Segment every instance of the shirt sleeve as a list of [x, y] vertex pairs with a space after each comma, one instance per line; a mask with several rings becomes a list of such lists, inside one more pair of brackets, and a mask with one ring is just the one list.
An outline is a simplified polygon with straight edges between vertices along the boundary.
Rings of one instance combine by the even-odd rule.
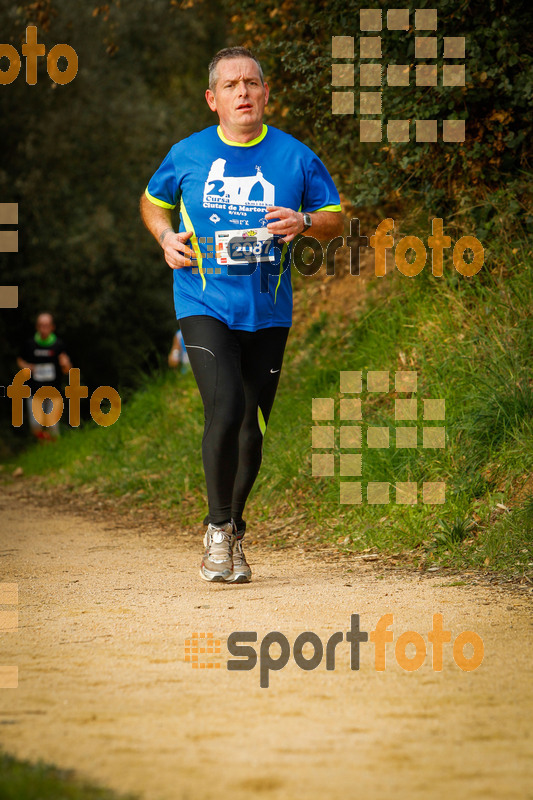
[[174, 161], [172, 155], [172, 150], [170, 150], [158, 169], [151, 178], [145, 191], [145, 195], [154, 204], [167, 209], [172, 209], [176, 207], [179, 195], [179, 188]]
[[310, 159], [306, 162], [305, 177], [305, 186], [302, 201], [301, 211], [308, 213], [324, 210], [329, 211], [341, 211], [340, 200], [339, 194], [331, 177], [328, 171], [323, 163], [315, 154], [310, 151]]
[[65, 342], [61, 339], [57, 338], [55, 343], [55, 347], [56, 355], [57, 356], [60, 354], [65, 353], [68, 355], [66, 348]]

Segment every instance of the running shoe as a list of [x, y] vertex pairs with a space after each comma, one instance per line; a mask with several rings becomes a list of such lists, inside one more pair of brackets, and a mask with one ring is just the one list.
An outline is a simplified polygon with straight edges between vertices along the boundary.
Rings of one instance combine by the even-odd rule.
[[232, 553], [235, 536], [233, 521], [220, 526], [209, 524], [204, 539], [205, 551], [200, 570], [201, 577], [207, 581], [214, 582], [220, 582], [227, 581], [233, 578], [233, 564]]
[[227, 583], [246, 583], [251, 581], [252, 573], [251, 569], [246, 560], [243, 550], [243, 542], [245, 527], [240, 531], [234, 523], [234, 529], [235, 535], [233, 549], [233, 576], [227, 579]]

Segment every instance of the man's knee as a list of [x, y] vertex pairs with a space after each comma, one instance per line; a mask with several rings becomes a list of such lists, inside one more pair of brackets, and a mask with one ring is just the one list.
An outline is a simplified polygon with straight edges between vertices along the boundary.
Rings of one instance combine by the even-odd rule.
[[248, 451], [260, 450], [263, 442], [263, 433], [260, 428], [258, 421], [247, 417], [244, 421], [241, 427], [239, 439], [241, 448], [242, 448]]
[[242, 426], [245, 411], [244, 398], [240, 397], [238, 393], [226, 394], [222, 394], [218, 393], [215, 397], [210, 418], [209, 429], [218, 431], [222, 439], [229, 436], [237, 436]]

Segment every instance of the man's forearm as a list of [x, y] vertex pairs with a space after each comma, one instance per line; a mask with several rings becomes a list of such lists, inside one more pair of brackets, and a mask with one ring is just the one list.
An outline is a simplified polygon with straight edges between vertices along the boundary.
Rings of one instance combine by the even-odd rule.
[[331, 239], [342, 234], [344, 229], [343, 217], [341, 212], [321, 211], [311, 213], [312, 226], [303, 233], [304, 236], [310, 236], [322, 241]]
[[140, 208], [142, 220], [147, 228], [158, 242], [161, 246], [167, 231], [173, 231], [170, 209], [163, 208], [149, 201], [146, 195], [142, 195], [140, 202]]
[[27, 368], [32, 369], [33, 365], [30, 364], [26, 361], [20, 357], [17, 357], [16, 361], [19, 368], [19, 369], [23, 369]]

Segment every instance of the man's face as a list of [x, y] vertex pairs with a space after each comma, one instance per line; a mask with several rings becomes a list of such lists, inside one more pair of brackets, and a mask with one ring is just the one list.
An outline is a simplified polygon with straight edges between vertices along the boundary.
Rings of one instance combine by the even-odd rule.
[[254, 131], [260, 127], [262, 123], [264, 108], [268, 101], [269, 92], [267, 83], [262, 84], [257, 63], [251, 59], [245, 57], [241, 58], [223, 59], [217, 64], [217, 72], [218, 78], [214, 92], [208, 89], [206, 93], [206, 98], [210, 108], [218, 113], [222, 127], [226, 129], [245, 133]]
[[36, 327], [38, 333], [42, 340], [46, 339], [53, 331], [54, 327], [53, 320], [51, 316], [47, 314], [42, 314], [37, 318]]

